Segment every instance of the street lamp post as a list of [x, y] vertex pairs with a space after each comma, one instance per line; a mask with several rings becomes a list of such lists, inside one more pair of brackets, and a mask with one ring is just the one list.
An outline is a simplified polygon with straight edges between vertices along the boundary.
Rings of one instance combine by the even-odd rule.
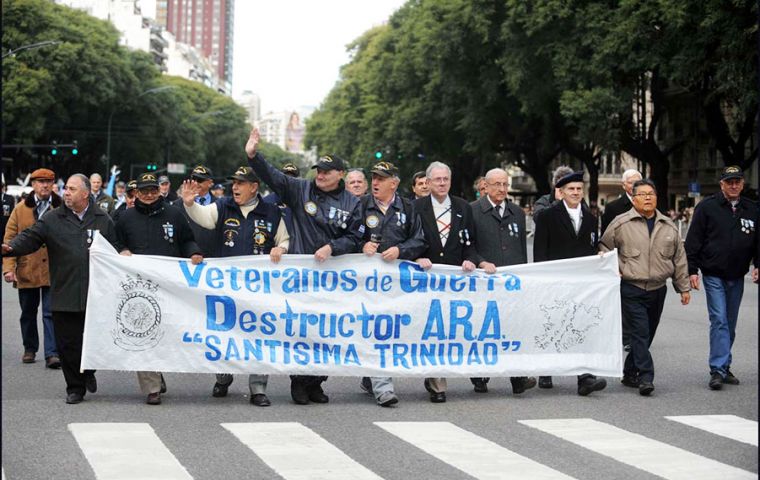
[[48, 40], [46, 41], [40, 42], [32, 44], [24, 45], [15, 49], [11, 50], [1, 56], [4, 59], [9, 56], [13, 56], [17, 53], [25, 50], [55, 45], [62, 43], [61, 41]]
[[[110, 171], [110, 163], [111, 155], [110, 157], [111, 143], [111, 134], [112, 120], [113, 116], [116, 111], [116, 106], [114, 106], [109, 114], [107, 130], [107, 141], [106, 164], [106, 172]], [[148, 94], [157, 93], [159, 92], [177, 88], [178, 87], [172, 86], [163, 86], [149, 89], [141, 93], [134, 98], [136, 99]], [[125, 102], [117, 106], [122, 106], [127, 102]]]

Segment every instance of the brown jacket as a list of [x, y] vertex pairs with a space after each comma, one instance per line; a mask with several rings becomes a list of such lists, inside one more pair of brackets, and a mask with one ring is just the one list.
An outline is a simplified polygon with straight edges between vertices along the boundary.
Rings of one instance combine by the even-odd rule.
[[[3, 257], [3, 273], [15, 271], [17, 281], [13, 283], [15, 288], [37, 288], [50, 285], [47, 248], [44, 246], [34, 253], [20, 257]], [[32, 226], [37, 220], [37, 216], [34, 193], [30, 193], [24, 201], [17, 204], [9, 218], [4, 235], [3, 243], [8, 243], [22, 231]], [[50, 206], [45, 215], [49, 214], [51, 209], [58, 207], [61, 203], [61, 199], [57, 194], [52, 193]]]
[[675, 290], [680, 293], [690, 291], [687, 261], [683, 244], [676, 226], [668, 217], [657, 211], [654, 229], [650, 237], [645, 218], [633, 208], [627, 212], [616, 217], [606, 230], [599, 244], [600, 251], [607, 252], [617, 247], [620, 271], [623, 280], [647, 291], [655, 290], [662, 287], [668, 278], [672, 278]]

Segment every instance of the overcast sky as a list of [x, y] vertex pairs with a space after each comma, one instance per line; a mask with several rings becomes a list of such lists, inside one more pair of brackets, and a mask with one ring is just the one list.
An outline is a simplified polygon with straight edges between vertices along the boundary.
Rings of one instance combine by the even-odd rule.
[[297, 108], [304, 105], [319, 106], [338, 79], [339, 67], [349, 61], [345, 46], [367, 30], [386, 21], [394, 11], [404, 4], [404, 0], [236, 0], [235, 5], [235, 31], [233, 53], [233, 95], [236, 99], [243, 90], [251, 90], [261, 97], [261, 113]]

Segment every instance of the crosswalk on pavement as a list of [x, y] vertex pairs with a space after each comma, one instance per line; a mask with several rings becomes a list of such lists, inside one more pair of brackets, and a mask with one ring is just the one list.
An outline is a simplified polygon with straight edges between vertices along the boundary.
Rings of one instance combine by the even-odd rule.
[[[524, 419], [518, 423], [539, 431], [563, 445], [569, 442], [611, 460], [611, 472], [626, 468], [671, 480], [714, 479], [725, 480], [758, 478], [757, 474], [688, 451], [616, 426], [589, 418], [559, 419]], [[255, 478], [282, 478], [286, 480], [328, 479], [333, 480], [376, 480], [382, 478], [310, 428], [298, 422], [251, 422], [247, 423], [222, 423], [218, 426], [230, 434], [231, 441], [238, 441], [256, 454], [273, 472], [258, 472]], [[482, 479], [570, 479], [574, 477], [518, 453], [450, 422], [383, 422], [373, 422], [372, 427], [398, 438], [409, 445], [473, 478]], [[68, 428], [98, 480], [134, 480], [138, 479], [185, 480], [193, 478], [148, 423], [71, 423]], [[698, 435], [718, 435], [739, 442], [757, 446], [758, 422], [731, 415], [692, 415], [663, 417], [669, 421], [681, 423]], [[11, 480], [25, 477], [20, 475], [7, 477]]]

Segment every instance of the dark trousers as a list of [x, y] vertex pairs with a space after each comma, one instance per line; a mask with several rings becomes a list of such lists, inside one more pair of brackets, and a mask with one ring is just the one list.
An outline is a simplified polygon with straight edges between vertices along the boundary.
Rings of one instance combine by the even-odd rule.
[[25, 352], [38, 352], [39, 348], [39, 337], [37, 320], [37, 316], [40, 305], [42, 306], [42, 322], [44, 338], [44, 350], [45, 358], [53, 356], [57, 356], [57, 351], [52, 318], [50, 308], [50, 287], [37, 287], [33, 288], [18, 288], [19, 303], [21, 311], [20, 324], [23, 344]]
[[296, 384], [302, 384], [309, 388], [309, 387], [318, 386], [323, 382], [327, 380], [328, 376], [320, 376], [298, 375], [290, 375], [291, 383]]
[[66, 393], [74, 393], [85, 394], [85, 380], [86, 376], [94, 374], [95, 370], [86, 370], [80, 374], [80, 370], [85, 316], [85, 312], [68, 312], [52, 311], [56, 340], [58, 346], [62, 369], [66, 384]]
[[624, 375], [632, 377], [638, 374], [643, 382], [652, 382], [654, 378], [654, 367], [652, 357], [649, 350], [655, 335], [661, 316], [667, 291], [666, 285], [657, 290], [647, 291], [637, 287], [627, 282], [621, 281], [621, 301], [623, 321], [623, 328], [628, 330], [628, 336], [630, 343], [631, 349], [625, 361], [623, 371]]

